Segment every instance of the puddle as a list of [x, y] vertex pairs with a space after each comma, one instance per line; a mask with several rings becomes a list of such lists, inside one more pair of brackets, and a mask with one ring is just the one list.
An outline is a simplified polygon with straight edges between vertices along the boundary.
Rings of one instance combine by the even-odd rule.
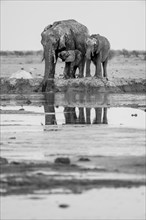
[[2, 155], [10, 160], [46, 160], [53, 161], [55, 157], [61, 155], [74, 157], [79, 156], [109, 156], [132, 155], [145, 155], [145, 138], [144, 134], [145, 128], [145, 118], [146, 114], [145, 110], [128, 107], [105, 107], [95, 106], [95, 97], [92, 96], [88, 97], [89, 103], [86, 99], [86, 105], [84, 106], [85, 97], [76, 96], [77, 101], [77, 105], [75, 106], [64, 105], [66, 99], [68, 100], [68, 104], [70, 103], [68, 95], [62, 105], [55, 105], [56, 102], [54, 98], [54, 94], [47, 95], [46, 99], [34, 105], [33, 104], [29, 105], [24, 104], [18, 105], [18, 100], [15, 100], [15, 104], [10, 102], [4, 105], [2, 101], [1, 108], [1, 130], [2, 134], [1, 143], [1, 149]]
[[[121, 126], [135, 128], [140, 128], [145, 129], [145, 119], [146, 113], [142, 110], [133, 108], [123, 107], [108, 107], [110, 108], [104, 107], [105, 108], [98, 107], [94, 108], [76, 107], [67, 107], [57, 106], [59, 107], [49, 106], [47, 108], [43, 106], [38, 107], [34, 106], [23, 106], [23, 112], [19, 113], [20, 106], [4, 106], [6, 107], [1, 106], [1, 110], [7, 113], [1, 115], [1, 126], [21, 125], [26, 125], [30, 126], [37, 125], [71, 125], [69, 124], [76, 125], [98, 125], [117, 126]], [[15, 114], [12, 113], [15, 111]], [[9, 112], [5, 111], [9, 110]]]
[[1, 218], [4, 220], [9, 219], [13, 220], [22, 219], [59, 219], [100, 219], [119, 220], [128, 219], [134, 220], [145, 219], [145, 187], [140, 187], [138, 188], [133, 188], [127, 189], [123, 188], [117, 189], [108, 189], [106, 188], [89, 190], [82, 194], [59, 194], [47, 195], [47, 193], [33, 196], [31, 195], [21, 196], [1, 197]]

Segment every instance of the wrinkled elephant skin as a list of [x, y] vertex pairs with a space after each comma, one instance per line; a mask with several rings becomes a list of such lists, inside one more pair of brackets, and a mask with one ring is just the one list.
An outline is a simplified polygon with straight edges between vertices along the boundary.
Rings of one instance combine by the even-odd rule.
[[[85, 62], [85, 56], [86, 50], [85, 43], [88, 36], [89, 36], [88, 29], [83, 25], [74, 20], [70, 19], [72, 20], [66, 20], [54, 22], [52, 25], [48, 25], [41, 34], [42, 38], [41, 42], [43, 46], [44, 50], [45, 69], [43, 85], [45, 85], [47, 80], [50, 78], [54, 78], [56, 62], [58, 57], [58, 53], [64, 50], [73, 50], [77, 49], [80, 50], [83, 55], [82, 64], [82, 68], [81, 72], [83, 76], [83, 74]], [[67, 66], [67, 75], [69, 70]], [[66, 65], [65, 68], [66, 70]]]
[[107, 78], [107, 66], [110, 49], [110, 44], [108, 40], [104, 37], [99, 35], [100, 34], [95, 34], [97, 35], [92, 35], [87, 39], [86, 44], [86, 59], [87, 57], [86, 66], [86, 77], [91, 76], [90, 71], [90, 67], [91, 61], [94, 63], [95, 67], [95, 77], [102, 77], [102, 70], [101, 65], [102, 63], [103, 71], [103, 76]]

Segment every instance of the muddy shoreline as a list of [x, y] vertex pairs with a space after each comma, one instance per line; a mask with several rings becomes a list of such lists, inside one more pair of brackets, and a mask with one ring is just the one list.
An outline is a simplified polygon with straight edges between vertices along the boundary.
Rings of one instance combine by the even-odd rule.
[[[97, 189], [106, 187], [111, 188], [118, 188], [125, 187], [127, 188], [144, 186], [146, 184], [145, 175], [145, 158], [141, 156], [142, 157], [121, 157], [117, 158], [111, 157], [103, 157], [93, 158], [96, 160], [98, 165], [94, 168], [86, 168], [84, 165], [91, 162], [94, 159], [90, 157], [89, 161], [85, 160], [81, 162], [81, 160], [76, 161], [76, 163], [66, 164], [62, 163], [38, 162], [17, 162], [13, 161], [9, 162], [3, 158], [0, 159], [1, 163], [1, 195], [5, 196], [10, 195], [14, 195], [33, 194], [37, 193], [42, 190], [48, 190], [48, 193], [52, 193], [53, 189], [62, 189], [66, 193], [81, 193], [84, 191], [95, 188]], [[116, 175], [116, 178], [115, 178], [110, 174]], [[102, 178], [99, 177], [102, 175]]]
[[[48, 80], [47, 85], [46, 92], [51, 92], [49, 91], [58, 92], [66, 92], [70, 90], [71, 89], [74, 91], [79, 92], [77, 91], [103, 93], [109, 92], [112, 93], [128, 93], [135, 92], [137, 93], [146, 92], [146, 79], [134, 79], [114, 78], [114, 77], [108, 80], [104, 79], [98, 79], [94, 77], [87, 77], [89, 78], [73, 79], [65, 79], [57, 78], [53, 80], [52, 79]], [[5, 78], [0, 78], [1, 95], [2, 94], [20, 94], [37, 93], [42, 91], [42, 78], [25, 79]]]

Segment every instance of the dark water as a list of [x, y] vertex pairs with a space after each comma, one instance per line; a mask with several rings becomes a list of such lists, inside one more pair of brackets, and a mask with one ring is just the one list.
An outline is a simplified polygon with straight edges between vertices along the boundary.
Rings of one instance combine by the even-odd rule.
[[[129, 95], [129, 104], [127, 108], [127, 101], [126, 102], [126, 106], [120, 106], [121, 100], [126, 100], [125, 96], [118, 97], [113, 94], [112, 99], [104, 94], [93, 96], [82, 94], [81, 95], [72, 93], [68, 96], [67, 94], [64, 95], [49, 93], [40, 97], [36, 97], [27, 96], [27, 98], [23, 96], [14, 96], [9, 99], [2, 100], [1, 111], [2, 109], [1, 122], [2, 139], [1, 142], [2, 154], [10, 159], [24, 160], [29, 158], [47, 160], [53, 156], [60, 155], [65, 155], [72, 156], [79, 155], [83, 156], [88, 155], [94, 156], [103, 155], [143, 155], [145, 150], [145, 138], [144, 134], [145, 128], [145, 119], [146, 113], [143, 109], [132, 107], [138, 100], [144, 100], [142, 96], [136, 96], [134, 103], [134, 95]], [[120, 107], [112, 105], [113, 99]], [[106, 103], [102, 101], [106, 99]], [[143, 101], [139, 103], [143, 105]]]

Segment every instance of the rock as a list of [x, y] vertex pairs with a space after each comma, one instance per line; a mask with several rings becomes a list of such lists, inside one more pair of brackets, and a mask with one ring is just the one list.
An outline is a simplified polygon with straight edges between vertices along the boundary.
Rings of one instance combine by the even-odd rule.
[[79, 157], [79, 161], [86, 162], [90, 161], [90, 159], [85, 157], [81, 157], [80, 159]]
[[8, 160], [5, 158], [0, 157], [0, 165], [8, 164]]
[[70, 164], [70, 159], [68, 158], [62, 157], [58, 157], [60, 158], [56, 158], [54, 162], [60, 164]]
[[19, 111], [24, 111], [25, 109], [24, 108], [20, 108]]
[[20, 165], [21, 163], [16, 161], [12, 161], [11, 164], [16, 165]]
[[27, 103], [28, 105], [32, 103], [29, 99], [26, 101], [26, 105]]
[[12, 74], [10, 78], [21, 79], [21, 78], [26, 79], [32, 79], [33, 78], [31, 73], [26, 71], [22, 68], [22, 69]]
[[59, 207], [62, 208], [68, 208], [70, 206], [67, 204], [60, 204]]
[[132, 117], [137, 117], [137, 114], [131, 114]]

